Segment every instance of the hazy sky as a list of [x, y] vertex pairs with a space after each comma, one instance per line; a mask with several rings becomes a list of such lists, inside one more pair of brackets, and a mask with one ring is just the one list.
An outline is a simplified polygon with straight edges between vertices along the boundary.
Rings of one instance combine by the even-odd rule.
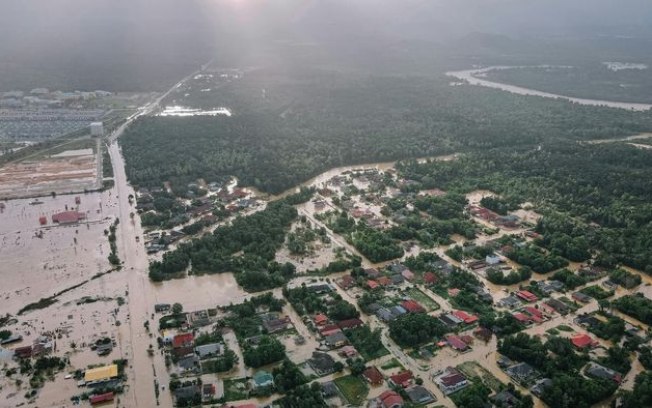
[[9, 75], [20, 69], [45, 77], [59, 69], [59, 81], [67, 82], [70, 71], [76, 67], [84, 75], [114, 70], [143, 75], [158, 67], [162, 78], [189, 69], [183, 63], [196, 64], [216, 55], [227, 63], [238, 64], [238, 57], [248, 53], [268, 53], [271, 59], [274, 47], [284, 42], [296, 44], [322, 44], [326, 53], [333, 54], [347, 47], [369, 47], [373, 54], [381, 44], [405, 40], [425, 41], [435, 44], [448, 42], [475, 33], [493, 33], [519, 38], [537, 38], [555, 36], [593, 37], [602, 35], [641, 36], [652, 37], [652, 1], [648, 0], [0, 0], [0, 75]]

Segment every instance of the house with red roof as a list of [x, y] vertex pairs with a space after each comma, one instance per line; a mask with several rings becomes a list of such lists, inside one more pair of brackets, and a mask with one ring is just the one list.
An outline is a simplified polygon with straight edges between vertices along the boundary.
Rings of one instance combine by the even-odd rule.
[[529, 324], [531, 322], [531, 318], [523, 313], [519, 312], [517, 312], [513, 314], [512, 315], [515, 319], [521, 323], [525, 324]]
[[598, 345], [598, 342], [592, 339], [591, 337], [584, 333], [585, 334], [575, 334], [571, 339], [572, 344], [577, 348], [580, 349], [592, 348]]
[[333, 335], [337, 333], [341, 333], [342, 332], [341, 329], [336, 326], [335, 327], [327, 330], [324, 330], [320, 332], [323, 337], [327, 337]]
[[536, 308], [531, 306], [527, 306], [523, 308], [526, 312], [532, 316], [535, 316], [542, 319], [544, 318], [544, 316], [543, 312]]
[[338, 282], [338, 284], [342, 289], [346, 290], [354, 286], [355, 285], [355, 281], [352, 276], [348, 275], [344, 275]]
[[406, 388], [412, 385], [413, 379], [413, 374], [410, 370], [406, 370], [399, 373], [389, 377], [389, 381], [391, 385], [399, 387]]
[[520, 298], [528, 302], [534, 302], [538, 300], [538, 297], [534, 294], [526, 290], [522, 290], [515, 293]]
[[395, 392], [396, 391], [388, 390], [381, 394], [378, 398], [379, 405], [383, 408], [403, 408], [403, 400], [400, 395]]
[[181, 334], [178, 334], [172, 338], [172, 345], [175, 349], [179, 348], [192, 347], [193, 345], [194, 339], [194, 335], [191, 333], [185, 333]]
[[405, 300], [401, 302], [401, 306], [409, 313], [425, 313], [426, 311], [419, 303], [411, 299], [407, 300]]
[[478, 321], [478, 317], [474, 315], [471, 315], [463, 311], [459, 310], [460, 311], [454, 311], [452, 314], [461, 320], [466, 324], [472, 324]]
[[328, 321], [328, 317], [326, 315], [319, 313], [313, 318], [314, 323], [319, 326], [325, 325]]
[[114, 397], [114, 393], [112, 392], [109, 392], [101, 394], [95, 395], [89, 397], [89, 401], [92, 405], [96, 405], [107, 402], [112, 401], [113, 401]]
[[406, 280], [411, 281], [413, 280], [415, 276], [413, 272], [406, 268], [401, 273], [401, 274]]
[[339, 330], [339, 327], [335, 324], [327, 324], [324, 326], [319, 328], [319, 330], [320, 334], [324, 335], [324, 333], [335, 330]]
[[350, 345], [345, 345], [347, 346], [343, 346], [339, 351], [339, 354], [343, 357], [348, 358], [355, 357], [358, 353], [356, 349], [354, 347]]
[[436, 282], [437, 280], [437, 276], [432, 272], [426, 272], [423, 277], [423, 279], [424, 283], [428, 284], [432, 284]]
[[392, 282], [390, 278], [385, 276], [382, 276], [376, 280], [382, 286], [388, 286], [392, 284]]
[[457, 296], [460, 292], [460, 289], [456, 288], [449, 288], [447, 291], [449, 296], [453, 297]]
[[367, 286], [371, 289], [375, 289], [379, 287], [379, 283], [374, 280], [368, 280], [367, 282]]
[[73, 224], [78, 222], [86, 218], [85, 214], [80, 212], [74, 211], [67, 211], [58, 213], [52, 215], [52, 222], [62, 224]]
[[349, 319], [338, 322], [337, 325], [340, 329], [345, 330], [357, 328], [363, 326], [364, 324], [361, 320], [357, 318], [352, 318], [354, 319]]
[[459, 337], [456, 335], [451, 335], [446, 338], [448, 344], [454, 349], [461, 352], [467, 351], [469, 348], [467, 344]]
[[383, 375], [382, 374], [375, 366], [367, 367], [364, 372], [363, 370], [362, 376], [372, 385], [377, 386], [382, 384], [384, 379]]

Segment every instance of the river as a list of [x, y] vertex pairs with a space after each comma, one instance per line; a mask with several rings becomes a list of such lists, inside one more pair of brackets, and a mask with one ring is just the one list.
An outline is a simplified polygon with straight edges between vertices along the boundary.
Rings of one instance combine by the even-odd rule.
[[548, 98], [565, 100], [582, 105], [609, 107], [637, 111], [646, 111], [652, 109], [652, 104], [634, 103], [621, 102], [591, 99], [579, 98], [551, 93], [517, 86], [483, 79], [482, 76], [490, 71], [499, 70], [521, 68], [517, 66], [490, 66], [488, 67], [457, 71], [450, 71], [445, 74], [460, 80], [472, 85], [482, 86], [501, 90], [520, 95], [539, 96]]

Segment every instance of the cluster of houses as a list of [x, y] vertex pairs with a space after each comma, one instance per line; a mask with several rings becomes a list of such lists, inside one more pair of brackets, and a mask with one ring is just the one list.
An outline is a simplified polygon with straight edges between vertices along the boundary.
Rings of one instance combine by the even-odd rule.
[[[337, 322], [332, 322], [326, 315], [319, 313], [314, 316], [312, 320], [318, 332], [322, 339], [322, 344], [329, 349], [334, 349], [342, 347], [348, 344], [348, 340], [344, 332], [353, 329], [363, 326], [364, 324], [360, 319], [356, 318], [344, 320]], [[354, 354], [346, 357], [352, 357]]]
[[502, 216], [498, 214], [493, 211], [478, 205], [471, 204], [467, 206], [466, 211], [472, 216], [506, 229], [515, 229], [519, 227], [520, 218], [516, 215], [510, 214]]

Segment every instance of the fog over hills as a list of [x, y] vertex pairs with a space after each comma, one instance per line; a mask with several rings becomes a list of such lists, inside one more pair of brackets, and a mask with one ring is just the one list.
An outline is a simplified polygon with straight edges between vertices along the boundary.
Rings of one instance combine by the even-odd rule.
[[603, 0], [467, 0], [334, 0], [320, 1], [298, 0], [155, 0], [32, 0], [4, 2], [0, 7], [0, 89], [23, 88], [40, 85], [61, 88], [132, 90], [161, 89], [213, 56], [222, 66], [256, 65], [287, 62], [372, 69], [399, 63], [395, 68], [423, 70], [454, 63], [456, 55], [493, 55], [518, 54], [532, 49], [532, 45], [557, 52], [556, 40], [564, 39], [567, 48], [578, 47], [588, 52], [618, 49], [620, 53], [636, 53], [649, 46], [652, 35], [652, 2], [640, 0], [611, 1]]

